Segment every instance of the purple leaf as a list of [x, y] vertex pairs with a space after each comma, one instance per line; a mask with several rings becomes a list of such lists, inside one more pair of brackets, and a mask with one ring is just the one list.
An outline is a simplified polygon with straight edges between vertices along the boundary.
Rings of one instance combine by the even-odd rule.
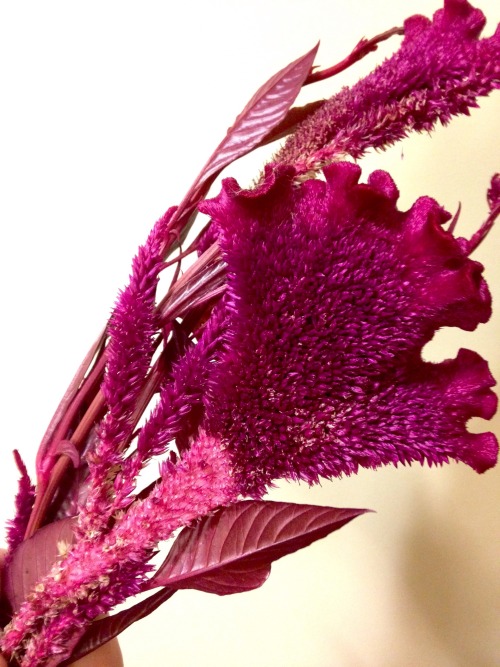
[[319, 100], [300, 106], [290, 108], [286, 115], [280, 123], [276, 125], [273, 129], [265, 138], [261, 143], [261, 145], [266, 145], [271, 142], [276, 141], [292, 133], [300, 122], [302, 123], [311, 116], [324, 104], [324, 100]]
[[71, 461], [75, 469], [79, 467], [80, 463], [80, 455], [74, 444], [69, 440], [65, 439], [58, 442], [56, 446], [56, 453], [62, 456], [63, 455], [67, 456]]
[[73, 528], [76, 519], [68, 518], [50, 524], [40, 529], [29, 539], [21, 543], [14, 552], [4, 572], [4, 578], [5, 594], [13, 610], [17, 611], [22, 603], [33, 588], [50, 570], [55, 561], [61, 555], [59, 550], [63, 542], [69, 544], [74, 541]]
[[173, 219], [186, 221], [189, 217], [216, 177], [225, 167], [261, 144], [262, 140], [284, 119], [310, 73], [319, 45], [318, 43], [313, 49], [272, 76], [254, 95], [229, 129], [225, 137], [211, 156], [175, 213]]
[[181, 532], [164, 562], [150, 582], [149, 587], [164, 586], [177, 589], [192, 588], [221, 595], [247, 591], [261, 586], [269, 575], [272, 562], [304, 547], [338, 529], [367, 510], [353, 509], [344, 509], [268, 501], [242, 501], [203, 519], [193, 527], [186, 528]]
[[117, 636], [124, 630], [135, 622], [145, 617], [157, 609], [160, 605], [171, 597], [176, 591], [172, 589], [161, 589], [161, 590], [131, 607], [115, 614], [94, 621], [81, 637], [73, 652], [72, 650], [71, 658], [61, 664], [66, 665], [90, 653]]
[[[62, 665], [68, 664], [68, 660], [73, 662], [72, 656], [76, 647], [79, 643], [86, 631], [85, 627], [77, 627], [69, 637], [65, 639], [64, 648], [64, 653], [58, 653], [51, 655], [45, 663], [44, 661], [44, 667], [58, 667]], [[66, 659], [65, 656], [71, 656]]]
[[219, 172], [226, 166], [258, 145], [261, 140], [285, 117], [311, 70], [319, 45], [316, 45], [313, 49], [281, 70], [272, 77], [257, 91], [237, 118], [224, 139], [219, 145], [202, 172], [201, 176], [203, 180], [208, 179], [214, 172]]

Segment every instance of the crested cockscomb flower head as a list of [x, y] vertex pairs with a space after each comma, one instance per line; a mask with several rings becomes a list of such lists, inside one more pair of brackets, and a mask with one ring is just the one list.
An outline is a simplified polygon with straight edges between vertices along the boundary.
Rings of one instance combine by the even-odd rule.
[[[485, 17], [465, 0], [446, 0], [431, 22], [421, 15], [358, 45], [343, 62], [320, 72], [312, 71], [316, 47], [275, 74], [251, 98], [180, 203], [160, 218], [134, 260], [129, 283], [121, 292], [107, 326], [82, 363], [56, 411], [38, 450], [35, 488], [19, 455], [15, 455], [21, 475], [0, 604], [2, 624], [0, 651], [21, 667], [55, 667], [84, 655], [185, 587], [227, 595], [258, 587], [267, 579], [272, 561], [312, 543], [364, 512], [245, 499], [262, 496], [278, 478], [316, 481], [389, 464], [464, 462], [480, 473], [495, 465], [499, 448], [493, 433], [470, 434], [466, 424], [471, 417], [492, 418], [497, 405], [487, 364], [477, 353], [464, 349], [441, 363], [424, 362], [423, 349], [441, 326], [471, 331], [491, 317], [491, 301], [481, 265], [470, 257], [500, 215], [500, 175], [494, 177], [488, 191], [489, 216], [470, 239], [455, 237], [456, 221], [430, 197], [420, 197], [408, 211], [398, 210], [398, 189], [389, 174], [377, 170], [363, 183], [360, 168], [344, 157], [358, 159], [370, 148], [386, 148], [413, 130], [426, 131], [475, 106], [477, 98], [500, 86], [500, 29], [490, 38], [480, 39]], [[327, 100], [291, 109], [301, 87], [346, 68], [390, 36], [405, 33], [398, 52], [359, 83]], [[288, 133], [292, 134], [251, 190], [241, 189], [233, 178], [224, 180], [220, 196], [200, 204], [217, 176], [236, 159]], [[126, 611], [105, 616], [128, 597], [161, 588]], [[213, 219], [185, 248], [198, 209]], [[172, 548], [156, 571], [151, 559], [163, 542], [173, 539]], [[156, 479], [147, 484], [141, 473], [156, 458]], [[185, 259], [198, 253], [198, 258], [186, 269]]]
[[293, 165], [303, 173], [346, 155], [361, 157], [369, 148], [383, 148], [400, 140], [412, 131], [430, 131], [438, 121], [446, 125], [454, 115], [468, 114], [470, 108], [477, 106], [477, 98], [488, 94], [500, 85], [500, 27], [490, 38], [478, 39], [486, 21], [483, 13], [464, 0], [445, 0], [444, 8], [436, 12], [432, 21], [423, 16], [413, 16], [405, 21], [403, 42], [399, 50], [375, 70], [352, 87], [343, 89], [325, 103], [299, 127], [277, 155], [276, 162]]
[[456, 458], [481, 472], [496, 463], [497, 443], [492, 433], [472, 434], [466, 430], [466, 421], [473, 416], [492, 417], [497, 401], [490, 388], [494, 383], [485, 362], [474, 352], [461, 350], [456, 358], [435, 364], [422, 361], [421, 350], [440, 326], [456, 326], [470, 331], [490, 317], [490, 294], [482, 276], [483, 266], [469, 258], [467, 242], [450, 234], [443, 225], [451, 218], [434, 200], [423, 196], [406, 213], [397, 209], [398, 190], [390, 176], [381, 170], [371, 174], [366, 185], [359, 182], [361, 168], [351, 163], [337, 163], [325, 169], [326, 181], [310, 180], [298, 186], [293, 183], [294, 170], [268, 168], [264, 184], [257, 190], [243, 191], [232, 178], [225, 181], [221, 195], [202, 207], [214, 219], [228, 272], [226, 350], [216, 368], [207, 400], [207, 429], [219, 435], [232, 456], [241, 489], [246, 493], [261, 495], [269, 483], [280, 477], [309, 480], [356, 472], [359, 466], [372, 467], [416, 461], [437, 464]]

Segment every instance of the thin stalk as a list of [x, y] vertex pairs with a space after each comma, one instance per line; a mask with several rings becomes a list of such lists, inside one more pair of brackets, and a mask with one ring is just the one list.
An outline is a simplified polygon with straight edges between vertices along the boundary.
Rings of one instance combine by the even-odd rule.
[[[37, 493], [33, 509], [29, 520], [24, 539], [31, 537], [42, 524], [55, 492], [59, 486], [70, 465], [73, 465], [70, 457], [65, 454], [61, 454], [52, 469], [48, 482], [41, 493]], [[73, 435], [69, 440], [78, 451], [86, 442], [92, 428], [96, 422], [103, 414], [105, 410], [105, 401], [104, 396], [100, 390], [99, 390], [77, 427]]]
[[378, 49], [378, 44], [386, 40], [395, 35], [404, 35], [404, 28], [400, 27], [394, 27], [386, 31], [377, 35], [369, 40], [363, 39], [359, 42], [350, 54], [343, 60], [327, 69], [311, 73], [304, 82], [304, 86], [329, 78], [336, 75], [345, 70], [355, 63], [362, 59], [369, 53]]

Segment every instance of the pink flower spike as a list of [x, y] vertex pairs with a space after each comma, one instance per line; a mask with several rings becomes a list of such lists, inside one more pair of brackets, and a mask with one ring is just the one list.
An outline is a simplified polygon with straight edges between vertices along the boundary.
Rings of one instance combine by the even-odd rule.
[[120, 497], [113, 503], [109, 496], [109, 469], [120, 462], [134, 427], [133, 418], [136, 406], [150, 366], [154, 351], [154, 337], [160, 329], [156, 311], [156, 291], [159, 274], [164, 266], [162, 254], [170, 220], [175, 210], [171, 208], [156, 224], [144, 245], [140, 247], [134, 260], [129, 284], [120, 295], [110, 322], [107, 364], [105, 377], [101, 388], [105, 398], [108, 411], [98, 430], [98, 441], [95, 449], [88, 454], [90, 477], [87, 501], [79, 517], [79, 529], [85, 531], [94, 530], [105, 525], [115, 508], [121, 505]]
[[199, 429], [199, 423], [203, 407], [203, 395], [207, 388], [208, 376], [211, 364], [214, 359], [217, 346], [222, 337], [221, 332], [223, 321], [223, 314], [218, 307], [206, 324], [197, 344], [191, 344], [182, 358], [175, 364], [170, 378], [166, 379], [160, 391], [159, 401], [138, 434], [136, 450], [123, 461], [121, 470], [114, 479], [114, 487], [120, 502], [120, 509], [131, 502], [130, 495], [135, 487], [135, 480], [141, 469], [154, 457], [163, 455], [167, 450], [170, 443], [175, 439], [179, 450], [183, 449], [178, 440], [190, 442]]
[[406, 20], [404, 26], [404, 39], [399, 50], [370, 74], [350, 88], [345, 88], [326, 102], [312, 115], [303, 122], [274, 158], [277, 164], [292, 164], [301, 174], [318, 169], [334, 160], [342, 159], [346, 154], [358, 159], [370, 148], [382, 149], [402, 139], [411, 131], [430, 131], [438, 121], [446, 125], [454, 115], [468, 114], [470, 108], [477, 106], [476, 98], [487, 95], [500, 86], [500, 27], [490, 38], [478, 39], [486, 20], [483, 13], [464, 0], [446, 0], [443, 9], [436, 12], [432, 21], [417, 15]]
[[202, 432], [190, 448], [175, 465], [165, 464], [162, 469], [162, 479], [148, 497], [135, 503], [117, 522], [106, 536], [80, 540], [40, 583], [7, 627], [2, 640], [2, 650], [9, 655], [22, 640], [28, 648], [21, 662], [21, 667], [35, 667], [55, 653], [64, 653], [67, 641], [77, 628], [83, 628], [89, 621], [140, 591], [152, 567], [148, 562], [159, 542], [170, 538], [175, 530], [187, 525], [220, 506], [230, 504], [237, 499], [238, 492], [234, 481], [230, 459], [218, 440]]

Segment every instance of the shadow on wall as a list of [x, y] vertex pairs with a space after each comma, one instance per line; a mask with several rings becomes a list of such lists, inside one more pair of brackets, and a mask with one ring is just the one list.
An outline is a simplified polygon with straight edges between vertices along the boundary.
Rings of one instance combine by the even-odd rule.
[[[418, 644], [431, 642], [440, 647], [447, 664], [457, 667], [493, 667], [500, 664], [500, 642], [499, 633], [500, 611], [500, 529], [490, 535], [490, 540], [485, 540], [485, 533], [495, 524], [494, 513], [500, 502], [500, 472], [498, 468], [474, 479], [468, 470], [461, 466], [454, 469], [449, 485], [437, 504], [433, 504], [428, 495], [422, 494], [424, 504], [417, 502], [418, 514], [410, 524], [401, 559], [402, 590], [411, 611], [406, 608], [403, 612], [410, 613], [420, 637], [411, 636], [411, 641]], [[499, 432], [500, 420], [490, 426], [493, 431]]]

